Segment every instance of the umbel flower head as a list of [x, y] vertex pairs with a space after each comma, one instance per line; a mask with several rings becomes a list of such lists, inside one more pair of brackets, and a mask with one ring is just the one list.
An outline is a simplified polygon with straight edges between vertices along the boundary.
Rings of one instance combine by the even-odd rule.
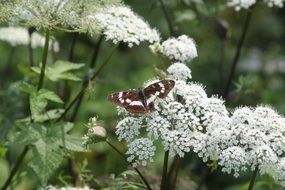
[[11, 16], [10, 21], [23, 24], [27, 26], [32, 26], [38, 28], [47, 28], [51, 29], [58, 26], [69, 26], [74, 27], [80, 19], [79, 13], [82, 11], [82, 1], [78, 0], [16, 0], [14, 4], [14, 9], [12, 17]]
[[[227, 116], [228, 113], [223, 103], [223, 101], [215, 97], [207, 97], [204, 89], [200, 84], [194, 83], [189, 83], [184, 81], [191, 77], [190, 69], [187, 70], [185, 65], [183, 67], [180, 63], [172, 65], [168, 70], [172, 74], [169, 74], [168, 79], [175, 80], [175, 86], [168, 96], [162, 99], [156, 98], [154, 102], [155, 106], [155, 111], [142, 115], [131, 114], [125, 111], [120, 111], [121, 119], [116, 127], [116, 132], [119, 140], [124, 140], [129, 143], [127, 153], [129, 161], [136, 166], [139, 164], [145, 165], [152, 160], [156, 150], [154, 142], [160, 142], [163, 146], [165, 151], [169, 151], [171, 156], [178, 155], [182, 157], [191, 150], [190, 142], [194, 134], [205, 130], [206, 126], [217, 116]], [[180, 73], [183, 72], [183, 76], [184, 77], [179, 78]], [[157, 81], [152, 81], [145, 84], [147, 85]], [[185, 71], [181, 72], [181, 68], [186, 69]]]
[[87, 133], [83, 136], [83, 145], [88, 145], [97, 143], [103, 141], [105, 141], [107, 137], [107, 131], [102, 127], [97, 125], [97, 118], [95, 117], [91, 117], [93, 118], [90, 118], [88, 123], [87, 125], [88, 129]]
[[212, 160], [218, 161], [218, 164], [222, 167], [222, 171], [229, 173], [233, 173], [235, 177], [239, 176], [241, 171], [249, 169], [253, 171], [257, 166], [261, 174], [266, 173], [272, 175], [274, 179], [284, 184], [285, 180], [284, 175], [283, 175], [285, 171], [283, 158], [285, 154], [285, 118], [281, 116], [271, 108], [266, 106], [259, 106], [255, 108], [243, 107], [237, 109], [229, 116], [216, 116], [208, 125], [205, 132], [196, 133], [191, 143], [195, 152], [205, 161]]
[[146, 21], [142, 18], [133, 12], [128, 6], [124, 5], [118, 5], [108, 4], [97, 13], [89, 16], [89, 19], [93, 19], [101, 28], [102, 32], [105, 36], [107, 40], [111, 40], [114, 43], [122, 42], [126, 43], [130, 48], [134, 45], [139, 45], [141, 42], [146, 41], [150, 43], [156, 42], [160, 40], [159, 34], [156, 29], [152, 29]]
[[[4, 28], [0, 28], [0, 40], [7, 42], [12, 46], [27, 45], [29, 44], [29, 34], [27, 29], [22, 27], [2, 27]], [[32, 48], [42, 47], [44, 46], [45, 38], [42, 36], [37, 32], [33, 32], [31, 38], [31, 44]], [[51, 41], [49, 49], [53, 49], [56, 52], [60, 51], [59, 50], [59, 45], [57, 41], [53, 40]]]
[[161, 43], [156, 43], [152, 45], [149, 46], [152, 52], [156, 54], [157, 53], [162, 54], [171, 60], [175, 62], [180, 62], [184, 63], [190, 61], [196, 57], [198, 56], [196, 46], [194, 40], [186, 35], [182, 35], [177, 38], [170, 38], [160, 44]]
[[[228, 6], [233, 7], [234, 7], [236, 11], [240, 11], [242, 9], [247, 9], [249, 8], [256, 3], [257, 3], [257, 0], [228, 0]], [[275, 6], [281, 8], [283, 7], [285, 1], [283, 0], [263, 0], [268, 6], [269, 7], [273, 7]]]

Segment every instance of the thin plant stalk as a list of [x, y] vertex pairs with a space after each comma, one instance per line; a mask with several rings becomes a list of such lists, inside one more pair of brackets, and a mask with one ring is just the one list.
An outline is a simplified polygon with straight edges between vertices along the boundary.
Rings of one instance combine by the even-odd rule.
[[168, 173], [169, 188], [170, 190], [174, 190], [176, 189], [176, 185], [178, 173], [180, 166], [181, 159], [179, 155], [176, 155], [174, 159], [173, 163], [172, 163]]
[[42, 60], [41, 70], [40, 77], [38, 85], [38, 90], [40, 90], [43, 86], [45, 74], [45, 69], [47, 61], [47, 58], [49, 46], [50, 32], [47, 28], [45, 36], [45, 41], [43, 53]]
[[229, 91], [230, 93], [230, 88], [234, 78], [234, 75], [236, 71], [237, 64], [239, 60], [241, 53], [242, 47], [243, 47], [246, 36], [249, 26], [252, 16], [253, 8], [252, 6], [248, 11], [246, 17], [242, 31], [242, 32], [239, 39], [236, 49], [235, 57], [234, 57], [230, 72], [226, 85], [225, 90], [224, 88], [223, 98], [227, 100], [228, 99]]
[[12, 181], [15, 175], [19, 169], [22, 162], [28, 152], [29, 148], [27, 145], [24, 149], [24, 150], [20, 155], [15, 165], [12, 169], [9, 176], [8, 177], [6, 181], [1, 189], [2, 190], [6, 190], [8, 188]]
[[[125, 161], [131, 166], [129, 162], [127, 160], [126, 156], [117, 148], [108, 140], [106, 140], [106, 143], [113, 149], [123, 158], [124, 158]], [[144, 183], [147, 187], [147, 189], [152, 190], [152, 189], [147, 180], [140, 171], [137, 167], [132, 167], [138, 174]]]
[[159, 0], [160, 2], [161, 7], [164, 15], [166, 19], [170, 35], [173, 36], [175, 35], [175, 32], [173, 24], [171, 17], [168, 12], [164, 2], [164, 0]]
[[249, 186], [248, 185], [248, 190], [253, 190], [254, 185], [255, 183], [259, 168], [257, 165], [253, 173], [252, 174]]
[[166, 151], [164, 155], [163, 171], [162, 177], [160, 190], [163, 190], [167, 189], [168, 183], [167, 185], [168, 181], [167, 176], [168, 165], [169, 155], [169, 151]]
[[33, 67], [34, 65], [33, 53], [32, 42], [32, 36], [34, 31], [33, 28], [29, 28], [28, 30], [29, 30], [28, 34], [29, 32], [29, 41], [28, 45], [29, 57], [29, 61], [30, 67]]
[[[88, 85], [83, 85], [81, 89], [77, 94], [73, 100], [71, 102], [65, 109], [65, 110], [62, 115], [58, 118], [57, 122], [61, 120], [61, 119], [65, 117], [65, 116], [72, 107], [85, 92], [86, 88], [87, 90]], [[88, 84], [96, 78], [101, 72], [110, 60], [112, 56], [115, 52], [116, 48], [117, 50], [118, 45], [115, 45], [112, 50], [111, 50], [109, 55], [107, 57], [103, 63], [88, 81]]]
[[[89, 66], [90, 69], [94, 69], [95, 65], [96, 65], [100, 49], [101, 49], [101, 45], [103, 40], [103, 35], [101, 35], [98, 40], [94, 49], [93, 55]], [[82, 94], [81, 94], [77, 101], [77, 102], [71, 117], [70, 120], [70, 122], [74, 122], [77, 116], [81, 105], [84, 97], [84, 93]], [[82, 85], [82, 88], [87, 88], [89, 84], [88, 73], [87, 73], [84, 78]]]
[[71, 63], [73, 61], [74, 57], [74, 51], [76, 42], [78, 37], [78, 33], [73, 33], [72, 39], [70, 47], [69, 56], [68, 54], [68, 59]]
[[224, 72], [225, 56], [225, 51], [226, 41], [225, 39], [221, 39], [220, 42], [220, 63], [218, 68], [219, 78], [219, 82], [218, 86], [220, 94], [222, 93], [224, 85]]

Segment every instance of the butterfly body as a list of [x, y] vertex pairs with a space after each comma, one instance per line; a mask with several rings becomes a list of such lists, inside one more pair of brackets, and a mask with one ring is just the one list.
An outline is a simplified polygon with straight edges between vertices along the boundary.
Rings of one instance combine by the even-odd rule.
[[153, 101], [157, 98], [156, 97], [162, 98], [166, 97], [173, 87], [174, 87], [175, 83], [173, 80], [161, 80], [161, 81], [154, 83], [150, 85], [145, 88], [140, 88], [136, 90], [131, 90], [112, 93], [112, 94], [108, 96], [108, 100], [114, 103], [119, 106], [124, 108], [129, 112], [136, 114], [144, 114], [148, 112], [151, 112], [155, 110]]

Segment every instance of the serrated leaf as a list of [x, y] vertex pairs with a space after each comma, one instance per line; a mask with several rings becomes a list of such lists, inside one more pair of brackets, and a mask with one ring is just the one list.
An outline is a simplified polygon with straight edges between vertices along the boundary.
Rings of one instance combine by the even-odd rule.
[[45, 139], [46, 141], [42, 139], [40, 139], [35, 145], [33, 149], [33, 154], [34, 156], [29, 165], [29, 166], [36, 174], [40, 181], [43, 185], [47, 184], [48, 179], [50, 178], [53, 173], [60, 165], [63, 160], [64, 156], [64, 152], [58, 147], [55, 147], [50, 144], [49, 139]]
[[65, 148], [70, 151], [77, 152], [87, 152], [88, 150], [83, 146], [82, 142], [82, 138], [80, 137], [75, 136], [67, 135], [65, 139]]
[[[48, 79], [55, 82], [61, 80], [66, 80], [79, 81], [82, 79], [71, 73], [71, 71], [79, 69], [83, 67], [85, 65], [83, 64], [77, 64], [65, 61], [57, 61], [51, 66], [46, 68], [45, 75]], [[38, 74], [40, 74], [40, 67], [32, 67], [32, 70]]]
[[42, 89], [36, 94], [39, 96], [47, 100], [48, 100], [58, 103], [64, 103], [57, 94], [56, 94], [52, 91], [50, 91], [46, 89]]
[[26, 82], [22, 82], [19, 86], [20, 90], [26, 93], [31, 94], [36, 92], [36, 87], [35, 87], [30, 84]]
[[48, 100], [51, 101], [58, 103], [63, 103], [63, 101], [59, 98], [58, 94], [57, 96], [54, 92], [44, 89], [41, 89], [41, 90], [33, 92], [34, 93], [30, 94], [30, 108], [32, 117], [35, 118], [39, 115], [41, 115], [44, 110], [46, 107], [48, 103]]

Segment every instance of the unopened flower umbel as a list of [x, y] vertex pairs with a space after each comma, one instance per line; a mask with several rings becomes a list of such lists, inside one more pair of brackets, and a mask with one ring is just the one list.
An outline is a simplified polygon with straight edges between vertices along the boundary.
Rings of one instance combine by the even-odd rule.
[[83, 137], [83, 144], [85, 145], [94, 144], [103, 141], [105, 141], [107, 137], [107, 133], [106, 129], [102, 127], [97, 125], [97, 118], [95, 117], [91, 118], [90, 117], [89, 121], [87, 125], [88, 129], [87, 134], [86, 133]]

